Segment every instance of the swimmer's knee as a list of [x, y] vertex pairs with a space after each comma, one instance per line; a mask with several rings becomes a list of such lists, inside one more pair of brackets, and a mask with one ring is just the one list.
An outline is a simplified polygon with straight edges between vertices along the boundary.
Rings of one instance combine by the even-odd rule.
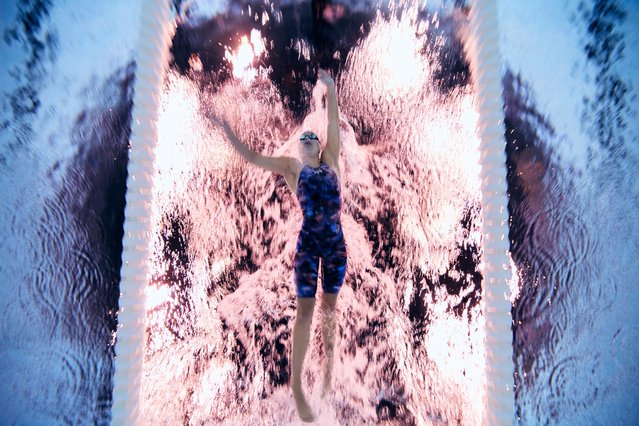
[[313, 313], [312, 311], [308, 312], [307, 312], [301, 311], [303, 312], [298, 312], [296, 318], [296, 322], [309, 323], [312, 321]]
[[322, 301], [323, 309], [333, 310], [334, 311], [336, 306], [338, 295], [338, 293], [330, 293], [324, 292], [322, 296]]
[[298, 297], [297, 310], [297, 318], [298, 320], [306, 322], [311, 320], [313, 315], [314, 308], [315, 302], [315, 297]]

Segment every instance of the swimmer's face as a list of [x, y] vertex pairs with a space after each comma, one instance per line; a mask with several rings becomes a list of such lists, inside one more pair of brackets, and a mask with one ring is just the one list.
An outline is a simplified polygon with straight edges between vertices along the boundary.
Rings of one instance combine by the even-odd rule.
[[306, 131], [299, 136], [300, 147], [300, 153], [304, 156], [319, 156], [320, 146], [318, 136], [314, 133], [310, 131]]

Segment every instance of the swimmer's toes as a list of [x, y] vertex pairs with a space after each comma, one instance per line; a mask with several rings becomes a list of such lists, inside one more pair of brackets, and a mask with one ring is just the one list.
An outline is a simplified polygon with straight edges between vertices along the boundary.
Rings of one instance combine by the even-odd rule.
[[324, 385], [322, 389], [321, 396], [324, 400], [327, 396], [331, 395], [333, 390], [331, 385], [329, 383], [328, 385]]
[[303, 413], [299, 413], [300, 418], [303, 422], [310, 423], [314, 422], [315, 420], [314, 416], [313, 414], [309, 412], [304, 415], [301, 414]]
[[314, 422], [315, 418], [313, 413], [308, 405], [304, 404], [298, 404], [297, 410], [300, 418], [303, 422]]
[[297, 411], [300, 418], [303, 422], [314, 422], [315, 418], [313, 413], [304, 396], [300, 394], [296, 394], [295, 399]]
[[332, 393], [333, 389], [332, 388], [332, 377], [331, 370], [327, 368], [324, 374], [323, 386], [322, 387], [321, 397], [324, 398]]

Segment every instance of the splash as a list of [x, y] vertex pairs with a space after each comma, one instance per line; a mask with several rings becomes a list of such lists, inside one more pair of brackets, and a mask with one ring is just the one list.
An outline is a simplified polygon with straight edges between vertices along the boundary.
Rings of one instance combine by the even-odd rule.
[[[481, 252], [478, 141], [475, 135], [476, 116], [470, 87], [460, 86], [445, 98], [436, 90], [431, 70], [437, 48], [443, 46], [428, 28], [440, 17], [421, 18], [417, 6], [389, 16], [378, 13], [368, 34], [349, 53], [338, 81], [341, 114], [343, 226], [349, 254], [347, 278], [339, 299], [334, 398], [319, 402], [319, 383], [323, 358], [317, 313], [304, 381], [324, 423], [363, 423], [389, 420], [422, 423], [457, 421], [469, 425], [481, 420], [484, 376], [484, 331], [480, 308]], [[295, 422], [296, 415], [289, 391], [291, 331], [295, 313], [295, 296], [292, 280], [292, 260], [301, 217], [296, 199], [281, 178], [240, 161], [209, 117], [224, 116], [250, 147], [267, 155], [297, 155], [294, 135], [302, 128], [315, 130], [323, 139], [326, 124], [320, 88], [311, 91], [311, 109], [301, 123], [293, 121], [272, 81], [257, 77], [256, 58], [269, 55], [257, 29], [234, 50], [226, 50], [235, 77], [215, 89], [171, 72], [164, 93], [160, 122], [154, 212], [153, 282], [168, 286], [149, 310], [150, 342], [147, 356], [143, 411], [151, 419], [179, 419], [185, 406], [192, 422]], [[408, 60], [405, 68], [395, 66], [399, 60]]]
[[425, 42], [428, 21], [417, 23], [418, 8], [414, 7], [403, 12], [399, 19], [393, 15], [386, 20], [379, 11], [378, 16], [368, 36], [362, 44], [360, 49], [372, 52], [385, 52], [367, 57], [357, 56], [358, 60], [351, 56], [350, 66], [359, 68], [362, 75], [369, 74], [375, 76], [375, 83], [373, 87], [378, 88], [380, 92], [394, 99], [407, 95], [427, 82], [429, 75], [429, 63], [421, 59], [420, 50]]
[[246, 83], [248, 83], [257, 77], [260, 72], [263, 68], [255, 68], [255, 64], [258, 59], [266, 54], [266, 49], [265, 42], [261, 35], [260, 31], [256, 29], [251, 29], [250, 38], [246, 36], [241, 37], [239, 46], [234, 50], [226, 46], [225, 58], [232, 67], [232, 73], [234, 77]]

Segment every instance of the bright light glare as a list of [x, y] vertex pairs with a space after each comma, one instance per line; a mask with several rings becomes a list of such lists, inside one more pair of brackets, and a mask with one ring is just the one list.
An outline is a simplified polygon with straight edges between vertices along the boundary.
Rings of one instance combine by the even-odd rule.
[[256, 59], [266, 53], [266, 46], [259, 30], [253, 29], [250, 34], [250, 41], [248, 36], [241, 36], [240, 45], [235, 52], [227, 47], [225, 54], [225, 59], [231, 64], [234, 77], [243, 81], [249, 82], [257, 76], [258, 70], [253, 65]]
[[147, 311], [151, 310], [159, 306], [168, 301], [172, 300], [169, 287], [165, 285], [158, 286], [152, 285], [145, 288], [146, 301], [145, 306]]
[[372, 27], [368, 37], [364, 42], [362, 48], [371, 52], [378, 52], [378, 54], [366, 58], [364, 62], [376, 79], [378, 84], [383, 87], [384, 92], [397, 96], [402, 96], [422, 85], [427, 79], [429, 74], [427, 61], [423, 59], [420, 51], [424, 43], [423, 37], [416, 34], [414, 23], [410, 16], [416, 14], [416, 10], [407, 11], [400, 19], [392, 16], [388, 22], [380, 16]]
[[413, 86], [415, 82], [425, 78], [422, 74], [425, 69], [420, 58], [418, 47], [418, 41], [415, 36], [415, 30], [407, 25], [401, 25], [399, 22], [397, 26], [391, 26], [389, 31], [382, 36], [381, 33], [377, 41], [380, 45], [380, 51], [385, 52], [385, 54], [379, 56], [381, 77], [385, 79], [389, 89], [394, 90], [400, 89], [404, 90]]
[[251, 44], [253, 47], [254, 55], [257, 57], [261, 56], [265, 52], [266, 48], [264, 41], [261, 36], [260, 30], [254, 29], [251, 31], [250, 40]]
[[482, 415], [483, 406], [482, 401], [484, 390], [485, 338], [484, 324], [476, 320], [469, 324], [468, 315], [477, 317], [481, 309], [479, 305], [466, 312], [460, 317], [451, 316], [447, 311], [448, 307], [443, 302], [430, 307], [431, 324], [425, 337], [425, 345], [428, 349], [428, 356], [437, 366], [440, 377], [444, 383], [451, 383], [455, 386], [465, 387], [474, 398], [462, 399], [457, 402], [464, 406], [467, 417], [475, 419], [469, 424], [477, 424]]

